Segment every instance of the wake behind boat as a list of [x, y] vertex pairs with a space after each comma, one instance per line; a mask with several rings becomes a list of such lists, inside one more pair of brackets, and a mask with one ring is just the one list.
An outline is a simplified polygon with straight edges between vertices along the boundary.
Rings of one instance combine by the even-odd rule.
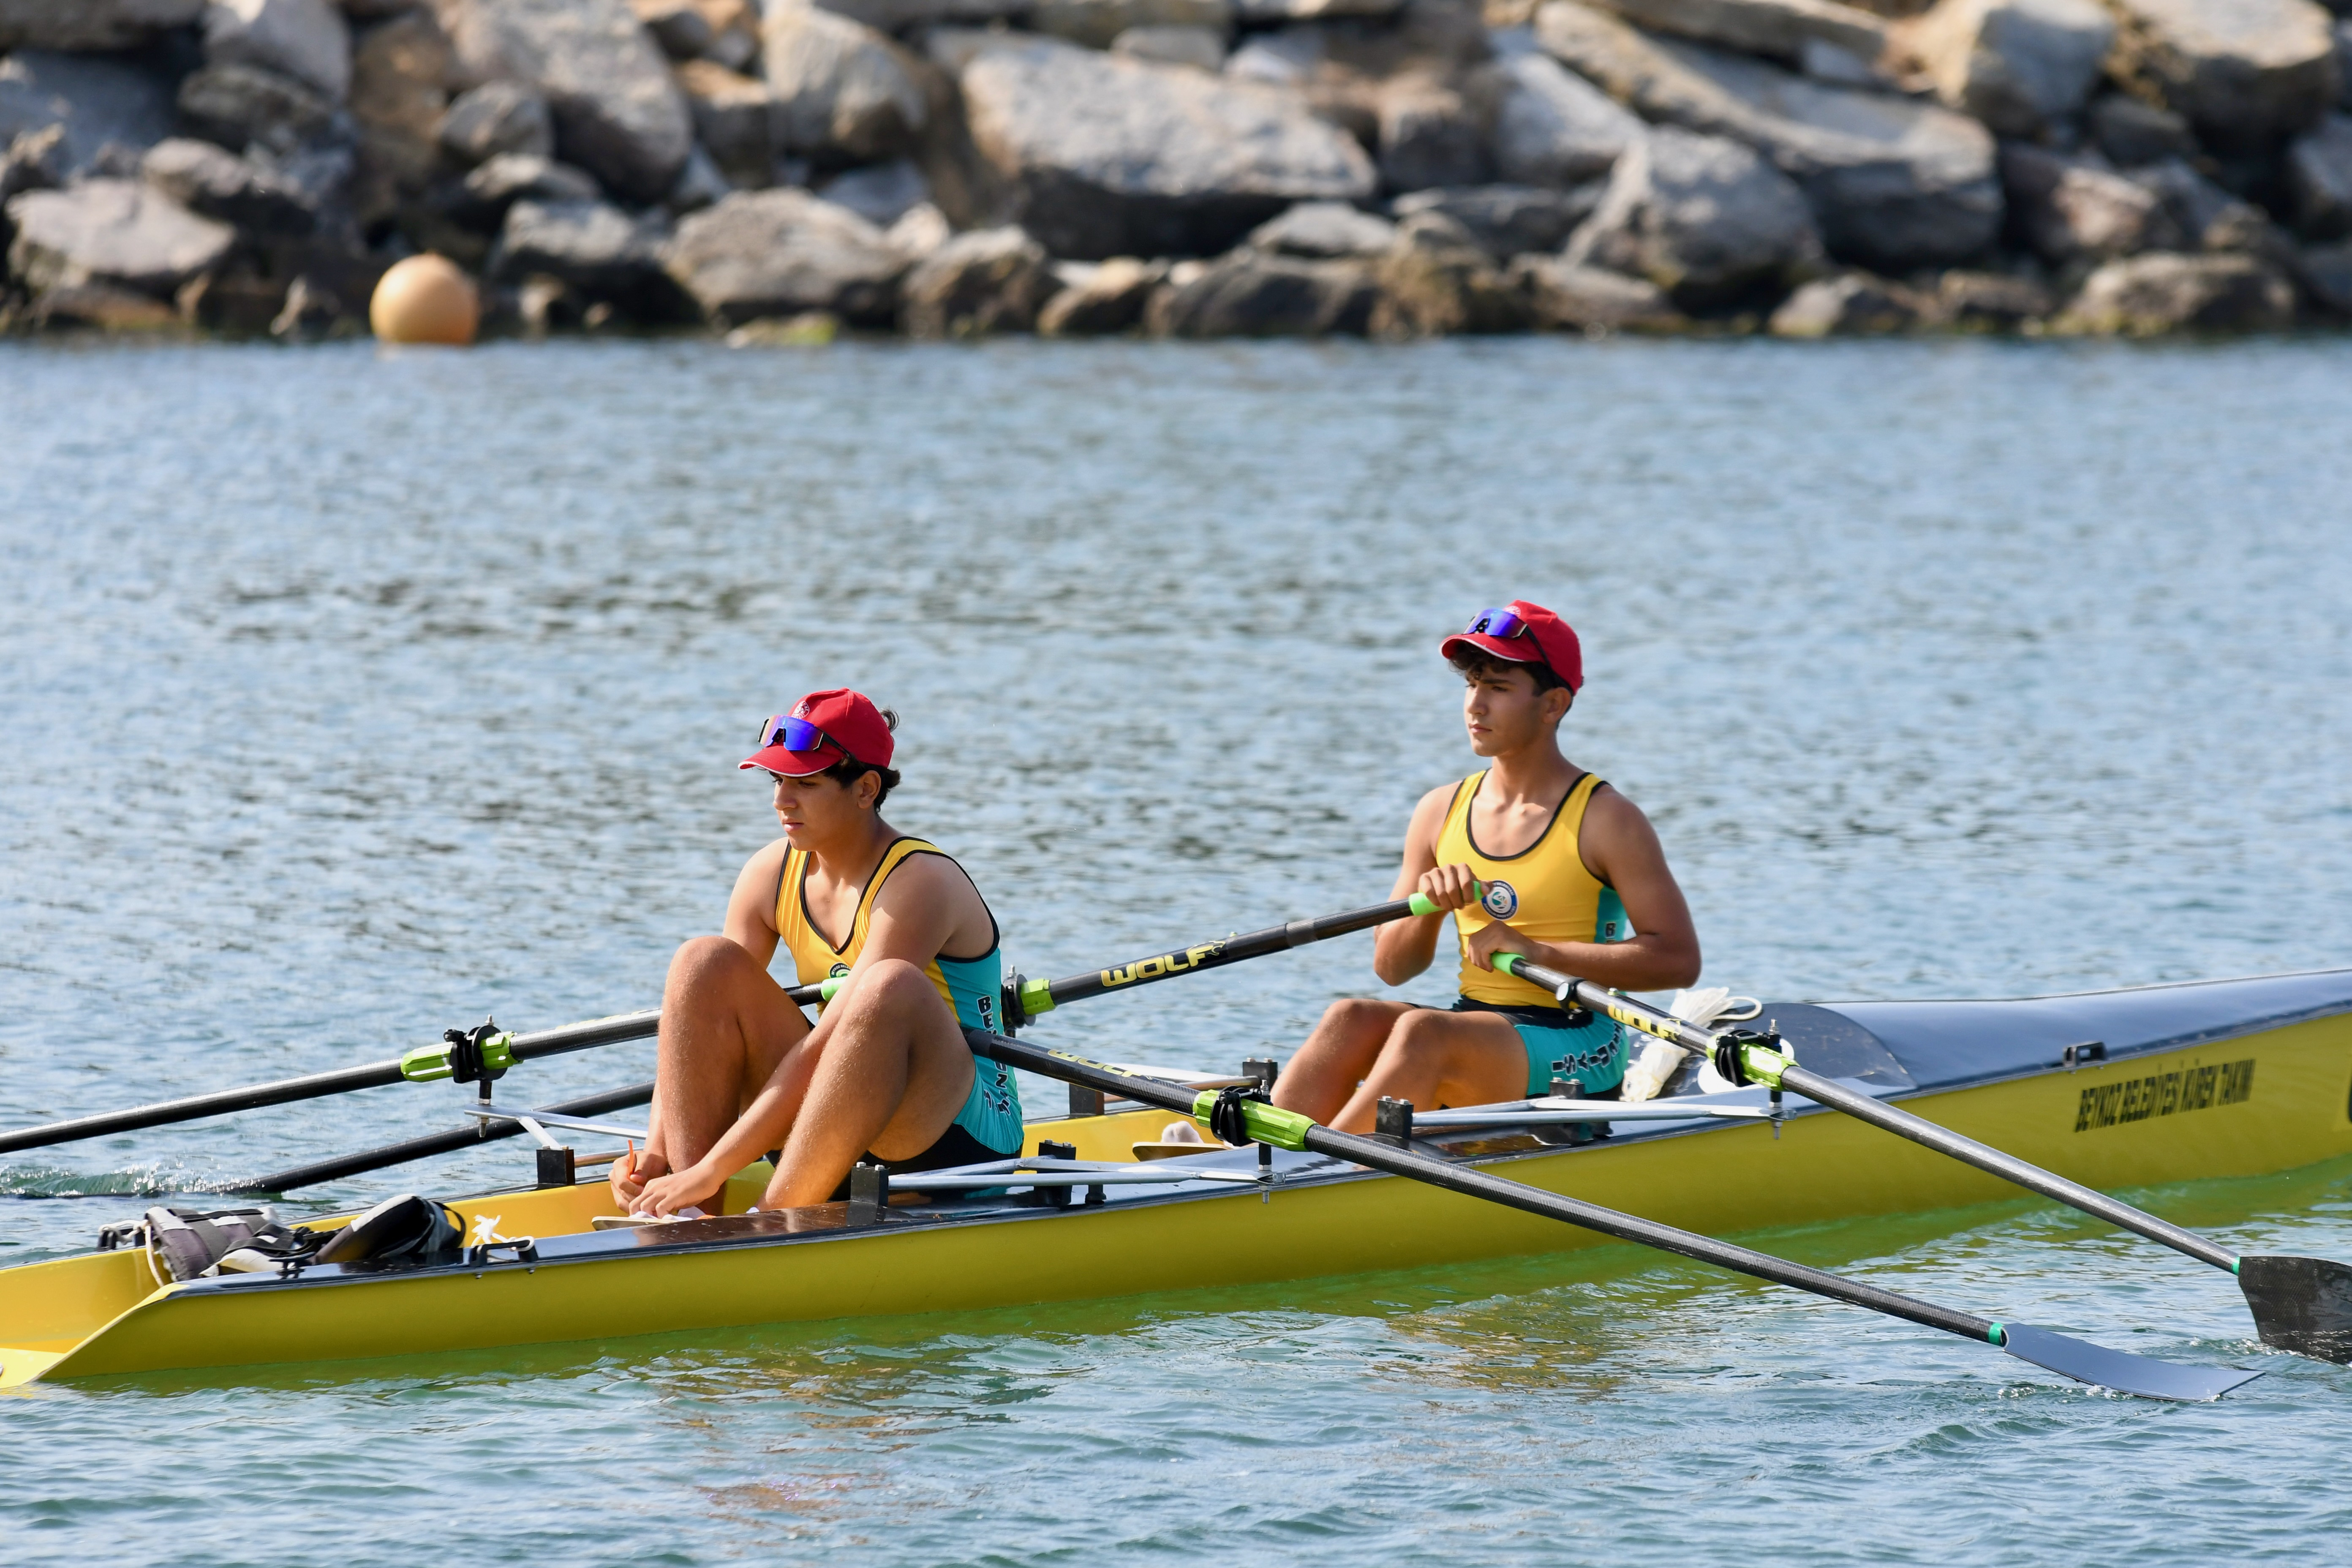
[[[0, 1271], [0, 1385], [162, 1371], [253, 1367], [887, 1314], [930, 1313], [1339, 1275], [1572, 1249], [1605, 1237], [1320, 1152], [1204, 1144], [1199, 1155], [1167, 1154], [1168, 1110], [1111, 1110], [1030, 1121], [1018, 1158], [897, 1178], [861, 1166], [848, 1201], [655, 1225], [628, 1224], [602, 1181], [509, 1190], [450, 1201], [463, 1248], [173, 1278], [136, 1244]], [[1763, 1015], [1804, 1068], [2095, 1189], [2284, 1173], [2352, 1152], [2352, 969], [2011, 1001], [1767, 1004]], [[1708, 1235], [1961, 1206], [2011, 1194], [1999, 1179], [1760, 1087], [1706, 1095], [1685, 1070], [1659, 1100], [1637, 1105], [1529, 1101], [1426, 1115], [1404, 1140], [1418, 1156]], [[772, 1173], [761, 1161], [728, 1183], [727, 1210], [754, 1204]], [[2033, 1361], [2034, 1331], [2018, 1327], [2007, 1349]]]

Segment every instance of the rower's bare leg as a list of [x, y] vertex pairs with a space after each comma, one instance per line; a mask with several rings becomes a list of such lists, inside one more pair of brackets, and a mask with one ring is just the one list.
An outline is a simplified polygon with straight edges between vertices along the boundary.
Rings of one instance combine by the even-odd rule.
[[1399, 1020], [1413, 1010], [1406, 1004], [1381, 1000], [1349, 999], [1332, 1003], [1312, 1033], [1283, 1069], [1271, 1093], [1274, 1104], [1327, 1122], [1345, 1106], [1371, 1068]]
[[1397, 1020], [1368, 1076], [1328, 1125], [1337, 1130], [1360, 1133], [1374, 1131], [1380, 1098], [1403, 1099], [1422, 1111], [1446, 1106], [1486, 1104], [1524, 1098], [1528, 1085], [1528, 1060], [1524, 1044], [1507, 1019], [1499, 1015], [1414, 1010]]
[[[616, 1163], [612, 1182], [616, 1200], [628, 1205], [647, 1180], [692, 1166], [715, 1145], [811, 1029], [806, 1018], [750, 952], [723, 936], [695, 938], [681, 945], [670, 964], [663, 998], [655, 1093], [649, 1112], [647, 1145], [627, 1180]], [[724, 1188], [701, 1205], [714, 1212]]]
[[775, 1175], [761, 1200], [761, 1208], [804, 1206], [827, 1201], [857, 1159], [868, 1151], [887, 1159], [908, 1159], [922, 1152], [945, 1132], [969, 1096], [976, 1068], [955, 1016], [921, 969], [901, 960], [871, 963], [828, 1006], [838, 1016], [826, 1038]]

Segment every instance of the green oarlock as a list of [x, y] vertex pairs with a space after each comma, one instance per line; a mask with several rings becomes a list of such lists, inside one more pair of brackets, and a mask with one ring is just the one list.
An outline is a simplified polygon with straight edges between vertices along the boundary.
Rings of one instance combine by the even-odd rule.
[[[1244, 1101], [1242, 1108], [1245, 1125], [1251, 1136], [1258, 1142], [1292, 1151], [1304, 1150], [1306, 1135], [1316, 1124], [1312, 1118], [1258, 1101]], [[1192, 1112], [1192, 1119], [1204, 1128], [1212, 1128], [1212, 1111], [1219, 1097], [1217, 1091], [1202, 1091], [1196, 1097]]]
[[828, 977], [820, 983], [819, 989], [821, 1000], [828, 1002], [847, 984], [848, 976], [845, 975]]
[[[400, 1060], [400, 1070], [405, 1079], [417, 1082], [433, 1081], [452, 1076], [448, 1046], [445, 1044], [420, 1047], [404, 1054]], [[485, 1066], [496, 1072], [502, 1072], [516, 1064], [510, 1047], [511, 1034], [499, 1034], [483, 1041], [482, 1054]]]
[[1793, 1052], [1784, 1047], [1776, 1051], [1759, 1042], [1748, 1042], [1741, 1047], [1741, 1060], [1748, 1079], [1776, 1089], [1780, 1086], [1782, 1072], [1795, 1065]]
[[1051, 992], [1050, 982], [1043, 979], [1032, 979], [1022, 982], [1019, 993], [1022, 1008], [1028, 1016], [1034, 1018], [1054, 1009], [1056, 1005]]

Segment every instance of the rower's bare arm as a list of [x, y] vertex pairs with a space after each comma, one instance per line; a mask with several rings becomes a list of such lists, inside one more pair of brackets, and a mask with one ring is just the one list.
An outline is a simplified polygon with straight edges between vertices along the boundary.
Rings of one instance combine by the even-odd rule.
[[1603, 788], [1589, 803], [1579, 846], [1588, 869], [1618, 891], [1635, 935], [1622, 942], [1538, 942], [1497, 921], [1471, 933], [1467, 945], [1473, 961], [1489, 969], [1496, 953], [1510, 952], [1605, 986], [1628, 990], [1653, 990], [1690, 985], [1701, 973], [1701, 952], [1685, 901], [1666, 864], [1654, 830], [1640, 809], [1612, 789]]
[[988, 949], [992, 925], [985, 906], [971, 881], [951, 861], [941, 856], [924, 854], [903, 860], [885, 882], [870, 911], [867, 940], [852, 974], [880, 960], [898, 959], [922, 967], [943, 952], [977, 957]]
[[780, 938], [774, 924], [776, 897], [782, 863], [789, 849], [789, 841], [780, 838], [752, 855], [740, 871], [729, 900], [722, 934], [750, 953], [764, 968], [773, 958]]
[[[1434, 849], [1455, 786], [1444, 784], [1427, 793], [1416, 805], [1409, 825], [1400, 873], [1391, 896], [1399, 900], [1420, 890], [1444, 911], [1475, 901], [1475, 881], [1466, 867], [1439, 867]], [[1400, 986], [1423, 973], [1433, 962], [1444, 913], [1408, 917], [1376, 928], [1372, 967], [1383, 984]]]

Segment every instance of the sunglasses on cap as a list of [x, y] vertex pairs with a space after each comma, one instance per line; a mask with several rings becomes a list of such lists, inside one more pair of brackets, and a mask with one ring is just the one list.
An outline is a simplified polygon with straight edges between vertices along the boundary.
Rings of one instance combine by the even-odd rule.
[[1470, 622], [1463, 635], [1469, 636], [1484, 635], [1509, 640], [1528, 633], [1528, 623], [1508, 608], [1491, 607], [1482, 611]]
[[794, 752], [813, 752], [823, 745], [831, 745], [845, 759], [855, 760], [849, 750], [821, 729], [803, 719], [791, 715], [775, 715], [763, 722], [755, 744], [755, 750], [779, 745]]

